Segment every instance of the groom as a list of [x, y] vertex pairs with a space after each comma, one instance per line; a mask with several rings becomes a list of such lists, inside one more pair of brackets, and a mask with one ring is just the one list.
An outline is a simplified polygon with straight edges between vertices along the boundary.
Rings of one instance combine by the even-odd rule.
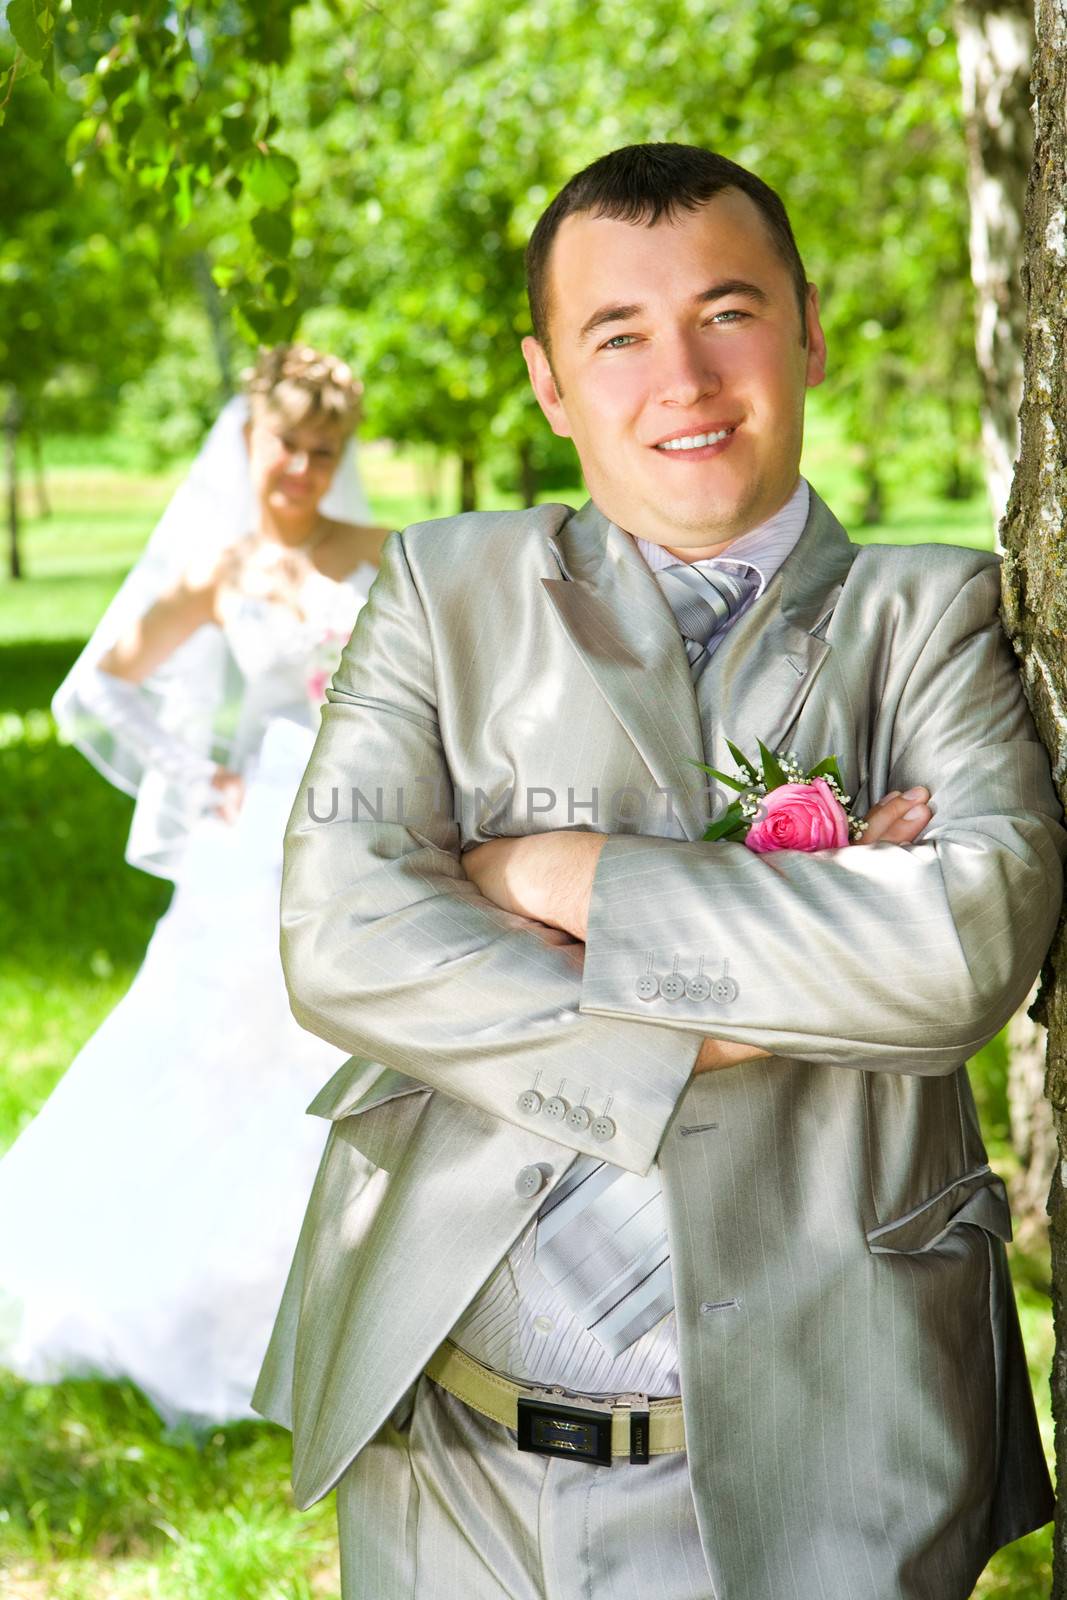
[[[348, 1600], [627, 1599], [652, 1587], [660, 1600], [964, 1600], [992, 1550], [1048, 1520], [1052, 1507], [1003, 1248], [1011, 1230], [1003, 1186], [987, 1166], [964, 1063], [1022, 1003], [1056, 926], [1066, 842], [1050, 777], [999, 622], [996, 559], [952, 546], [856, 547], [798, 472], [805, 391], [824, 375], [819, 311], [779, 198], [752, 174], [700, 148], [654, 144], [615, 151], [572, 179], [540, 219], [527, 253], [534, 336], [523, 343], [532, 385], [552, 428], [574, 440], [592, 500], [422, 524], [394, 537], [339, 671], [287, 840], [282, 939], [293, 1009], [304, 1025], [355, 1054], [310, 1108], [333, 1124], [255, 1403], [294, 1430], [294, 1488], [303, 1506], [338, 1486], [343, 1591]], [[835, 754], [857, 813], [871, 806], [873, 845], [765, 854], [702, 836], [717, 803], [694, 762], [734, 770], [727, 742], [795, 752], [804, 770]]]

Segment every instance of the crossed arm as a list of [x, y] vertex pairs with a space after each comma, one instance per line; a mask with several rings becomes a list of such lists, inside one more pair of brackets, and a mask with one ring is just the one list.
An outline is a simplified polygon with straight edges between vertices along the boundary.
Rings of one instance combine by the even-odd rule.
[[[915, 659], [898, 669], [891, 711], [883, 712], [873, 734], [890, 787], [930, 782], [937, 813], [911, 849], [862, 848], [757, 856], [742, 846], [629, 835], [551, 834], [469, 850], [470, 877], [456, 820], [430, 810], [413, 818], [391, 802], [375, 818], [313, 816], [307, 792], [348, 794], [357, 771], [367, 788], [395, 798], [420, 774], [431, 790], [451, 792], [451, 776], [438, 719], [438, 661], [404, 539], [395, 535], [334, 681], [316, 748], [288, 829], [282, 904], [282, 952], [293, 1012], [304, 1026], [364, 1059], [387, 1065], [508, 1122], [529, 1126], [517, 1103], [535, 1082], [609, 1113], [618, 1125], [611, 1160], [630, 1171], [647, 1171], [699, 1055], [707, 1064], [711, 1037], [731, 1047], [710, 1066], [763, 1052], [852, 1069], [947, 1073], [1001, 1026], [1024, 995], [1050, 940], [1060, 901], [1065, 842], [1045, 752], [1037, 741], [996, 613], [998, 576], [988, 568], [963, 585]], [[729, 957], [742, 986], [736, 1005], [642, 1003], [633, 982], [652, 944], [694, 965], [709, 948]], [[523, 855], [544, 868], [555, 850], [552, 872], [514, 876]], [[560, 1127], [562, 1142], [598, 1153], [585, 1136]], [[557, 902], [540, 900], [537, 883], [556, 884]], [[582, 872], [572, 871], [571, 851], [588, 852]], [[490, 869], [501, 868], [498, 903]], [[565, 912], [560, 880], [575, 903]]]
[[[463, 869], [482, 894], [502, 909], [558, 929], [583, 942], [586, 938], [589, 909], [597, 865], [607, 835], [586, 831], [561, 830], [519, 838], [494, 840], [466, 851], [462, 858]], [[867, 812], [868, 828], [861, 841], [864, 846], [881, 842], [912, 844], [932, 817], [927, 788], [917, 785], [903, 794], [892, 790]], [[771, 1054], [755, 1046], [706, 1037], [694, 1062], [693, 1073], [715, 1070]]]

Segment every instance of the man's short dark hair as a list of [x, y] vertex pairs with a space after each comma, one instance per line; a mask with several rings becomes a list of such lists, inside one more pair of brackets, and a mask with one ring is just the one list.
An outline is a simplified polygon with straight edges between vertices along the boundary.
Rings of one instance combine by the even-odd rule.
[[778, 253], [792, 275], [801, 321], [801, 343], [806, 343], [807, 278], [784, 205], [775, 191], [755, 174], [719, 154], [700, 147], [664, 142], [626, 146], [603, 156], [571, 178], [537, 221], [526, 251], [527, 290], [534, 336], [549, 351], [549, 264], [555, 237], [565, 217], [579, 213], [652, 226], [663, 218], [672, 219], [679, 210], [694, 210], [722, 191], [733, 188], [747, 195], [759, 209]]

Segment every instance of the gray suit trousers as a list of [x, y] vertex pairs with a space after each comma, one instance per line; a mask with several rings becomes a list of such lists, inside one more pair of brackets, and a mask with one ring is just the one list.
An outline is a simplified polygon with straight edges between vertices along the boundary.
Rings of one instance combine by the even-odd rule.
[[515, 1431], [477, 1413], [422, 1374], [405, 1417], [395, 1412], [340, 1478], [337, 1489], [343, 1600], [631, 1600], [645, 1592], [660, 1600], [714, 1600], [695, 1513], [686, 1452], [678, 1451], [636, 1466], [621, 1457], [607, 1467], [517, 1451]]

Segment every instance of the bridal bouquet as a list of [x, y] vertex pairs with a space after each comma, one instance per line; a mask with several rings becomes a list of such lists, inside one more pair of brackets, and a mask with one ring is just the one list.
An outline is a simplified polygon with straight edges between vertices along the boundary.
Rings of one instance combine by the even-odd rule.
[[697, 761], [692, 763], [734, 791], [738, 796], [703, 835], [703, 841], [740, 841], [756, 852], [764, 853], [784, 849], [811, 851], [843, 846], [860, 838], [869, 825], [849, 809], [851, 798], [845, 791], [835, 755], [826, 758], [805, 773], [795, 751], [773, 753], [759, 740], [760, 762], [751, 761], [729, 740], [727, 745], [739, 772], [733, 777]]

